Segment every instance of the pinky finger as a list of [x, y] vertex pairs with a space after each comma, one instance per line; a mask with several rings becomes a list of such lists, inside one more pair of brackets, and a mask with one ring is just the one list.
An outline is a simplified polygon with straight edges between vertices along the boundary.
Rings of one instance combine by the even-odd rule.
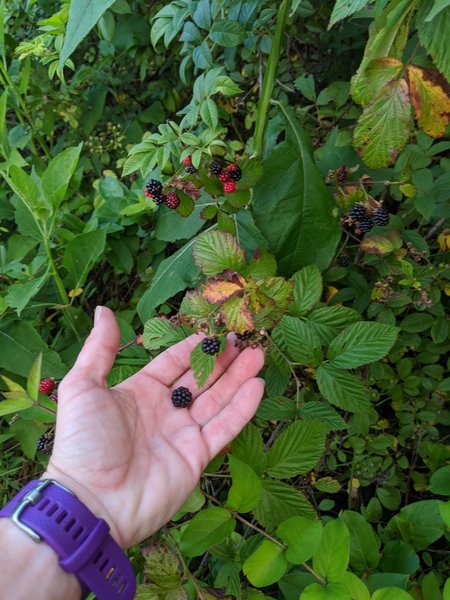
[[252, 378], [242, 385], [229, 404], [203, 427], [202, 434], [205, 442], [209, 450], [211, 459], [213, 457], [236, 437], [253, 416], [258, 407], [264, 392], [264, 381], [259, 378]]

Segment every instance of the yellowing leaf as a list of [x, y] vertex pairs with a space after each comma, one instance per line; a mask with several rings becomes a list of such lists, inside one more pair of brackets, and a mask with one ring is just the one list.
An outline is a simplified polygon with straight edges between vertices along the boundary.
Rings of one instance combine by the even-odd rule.
[[338, 292], [338, 289], [332, 286], [330, 286], [327, 288], [326, 295], [326, 302], [329, 303], [332, 299]]
[[414, 197], [416, 195], [417, 191], [415, 186], [411, 184], [406, 184], [399, 186], [400, 191], [407, 197], [410, 198]]
[[437, 241], [442, 252], [446, 252], [446, 251], [450, 250], [450, 230], [448, 229], [447, 229], [442, 232], [441, 232], [437, 238]]
[[380, 255], [387, 254], [393, 251], [394, 247], [391, 241], [387, 237], [380, 235], [371, 235], [364, 238], [360, 245], [361, 250], [367, 253], [372, 254], [376, 254]]
[[424, 132], [432, 137], [439, 137], [444, 134], [450, 119], [450, 86], [446, 81], [437, 71], [430, 69], [424, 69], [410, 64], [408, 71], [411, 97], [414, 108], [416, 118], [419, 126]]
[[203, 289], [202, 295], [209, 302], [215, 303], [219, 303], [224, 301], [231, 297], [236, 295], [244, 289], [238, 284], [233, 282], [225, 281], [215, 281], [207, 284]]
[[443, 289], [444, 289], [444, 293], [448, 296], [450, 296], [450, 285], [445, 285]]
[[83, 288], [79, 287], [80, 288], [73, 289], [68, 292], [68, 295], [70, 298], [74, 298], [82, 294], [83, 290]]
[[253, 318], [248, 308], [248, 299], [246, 298], [233, 297], [227, 300], [221, 307], [221, 312], [227, 327], [229, 331], [234, 331], [238, 333], [243, 333], [247, 331], [252, 331], [254, 328], [254, 323]]
[[382, 58], [376, 59], [370, 62], [362, 75], [358, 79], [358, 83], [352, 87], [352, 96], [354, 101], [365, 106], [371, 102], [382, 90], [387, 84], [398, 79], [404, 66], [400, 60], [387, 56]]
[[400, 79], [388, 83], [374, 100], [367, 106], [359, 119], [354, 132], [354, 145], [360, 152], [367, 165], [373, 168], [379, 168], [387, 166], [395, 161], [399, 153], [407, 143], [412, 123], [412, 114], [408, 86], [406, 79]]

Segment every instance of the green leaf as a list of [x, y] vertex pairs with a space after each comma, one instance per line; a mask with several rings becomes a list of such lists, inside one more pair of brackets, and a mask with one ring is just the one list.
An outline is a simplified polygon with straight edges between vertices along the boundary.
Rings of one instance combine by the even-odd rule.
[[326, 434], [326, 428], [323, 424], [315, 422], [304, 422], [298, 421], [288, 426], [279, 436], [270, 450], [267, 459], [267, 471], [272, 477], [281, 478], [289, 478], [299, 474], [304, 474], [312, 470], [322, 455], [325, 446]]
[[270, 251], [277, 259], [279, 273], [285, 276], [289, 276], [302, 267], [314, 264], [321, 270], [327, 268], [334, 256], [337, 243], [341, 235], [337, 221], [333, 214], [333, 201], [313, 158], [311, 144], [306, 132], [299, 125], [295, 114], [291, 108], [282, 107], [287, 123], [288, 140], [275, 148], [264, 163], [264, 174], [253, 191], [253, 211], [257, 225], [268, 242]]
[[320, 392], [329, 402], [337, 406], [343, 410], [354, 412], [367, 412], [370, 406], [370, 402], [368, 396], [367, 391], [363, 383], [355, 376], [333, 366], [332, 364], [324, 363], [317, 368], [316, 377]]
[[22, 169], [16, 165], [12, 165], [9, 170], [10, 178], [4, 174], [4, 177], [14, 192], [21, 200], [26, 210], [30, 212], [36, 222], [46, 218], [51, 214], [51, 206], [41, 197], [39, 187], [32, 178]]
[[390, 325], [376, 322], [362, 322], [353, 324], [340, 333], [330, 344], [328, 354], [328, 358], [333, 366], [346, 369], [353, 368], [379, 360], [385, 356], [391, 349], [397, 337], [398, 329]]
[[179, 240], [184, 240], [192, 238], [204, 225], [204, 222], [200, 215], [204, 207], [203, 202], [210, 201], [208, 196], [203, 195], [202, 200], [199, 199], [197, 204], [191, 214], [187, 217], [181, 219], [177, 211], [171, 210], [164, 206], [160, 206], [158, 213], [158, 219], [155, 228], [155, 234], [156, 238], [163, 241], [172, 242]]
[[235, 47], [245, 40], [247, 36], [246, 32], [243, 26], [237, 21], [221, 19], [214, 20], [209, 36], [215, 43], [225, 47]]
[[182, 576], [179, 560], [176, 554], [166, 546], [162, 544], [154, 544], [147, 547], [144, 557], [145, 561], [144, 571], [146, 578], [150, 579], [152, 586], [158, 591], [165, 594], [169, 591], [173, 592], [180, 590], [181, 592]]
[[413, 600], [413, 597], [407, 592], [396, 587], [386, 587], [377, 590], [371, 595], [371, 600]]
[[274, 276], [276, 272], [277, 266], [276, 261], [273, 256], [264, 250], [256, 252], [243, 273], [244, 277], [250, 276], [254, 278], [267, 277]]
[[264, 452], [264, 446], [260, 430], [252, 423], [250, 422], [233, 441], [232, 446], [232, 455], [236, 458], [248, 465], [260, 476], [264, 472], [266, 464], [266, 456]]
[[236, 524], [235, 520], [231, 516], [230, 512], [222, 508], [216, 507], [211, 507], [199, 513], [189, 522], [180, 539], [180, 549], [184, 556], [190, 557], [199, 556], [209, 549], [210, 546], [221, 542], [233, 532]]
[[343, 520], [338, 518], [327, 523], [324, 528], [320, 544], [313, 556], [313, 569], [330, 582], [339, 582], [344, 576], [348, 566], [350, 549], [349, 532]]
[[90, 271], [104, 251], [106, 240], [106, 234], [104, 230], [98, 230], [80, 234], [67, 244], [63, 260], [63, 264], [69, 274], [68, 280], [72, 289], [77, 289], [83, 286]]
[[147, 320], [151, 315], [153, 310], [175, 294], [189, 287], [193, 287], [199, 275], [199, 271], [194, 262], [192, 251], [195, 237], [173, 254], [160, 263], [149, 287], [143, 295], [139, 302], [137, 307], [138, 313], [142, 320]]
[[420, 559], [412, 547], [412, 546], [400, 540], [395, 540], [385, 543], [383, 553], [380, 563], [380, 570], [384, 572], [405, 573], [403, 574], [411, 575], [419, 569], [420, 565]]
[[269, 531], [272, 531], [284, 521], [294, 516], [303, 516], [312, 519], [316, 518], [315, 511], [304, 495], [290, 485], [275, 480], [263, 479], [262, 484], [263, 487], [260, 501], [253, 511], [255, 517], [259, 523]]
[[[418, 28], [418, 32], [420, 41], [427, 51], [433, 57], [434, 63], [448, 81], [450, 78], [450, 50], [447, 41], [450, 34], [450, 6], [447, 6], [438, 12], [431, 21], [424, 21]], [[424, 3], [421, 7], [418, 19], [420, 19], [423, 14], [428, 11], [429, 3]]]
[[310, 585], [301, 593], [300, 600], [351, 600], [350, 594], [344, 583], [329, 583], [324, 587], [316, 582]]
[[218, 126], [219, 119], [218, 110], [216, 103], [210, 97], [202, 102], [200, 109], [200, 115], [203, 121], [209, 128], [214, 129]]
[[341, 330], [350, 325], [361, 320], [361, 315], [355, 310], [351, 308], [342, 306], [327, 306], [318, 308], [309, 313], [307, 321], [308, 325], [323, 345], [328, 345], [331, 341]]
[[360, 10], [368, 4], [369, 0], [336, 0], [330, 20], [328, 27], [329, 30], [333, 25]]
[[217, 309], [217, 305], [208, 302], [199, 291], [190, 291], [185, 294], [179, 309], [179, 315], [183, 316], [185, 319], [198, 318], [208, 319], [214, 315]]
[[362, 580], [358, 578], [354, 573], [347, 572], [342, 579], [342, 583], [347, 589], [350, 593], [351, 599], [364, 600], [370, 600], [370, 594], [368, 589]]
[[39, 389], [41, 377], [42, 363], [42, 352], [39, 352], [31, 368], [27, 378], [27, 391], [29, 396], [32, 400], [37, 401], [39, 396]]
[[380, 560], [380, 541], [370, 524], [358, 513], [353, 511], [344, 511], [339, 515], [348, 528], [350, 536], [350, 566], [355, 570], [359, 572], [365, 572], [376, 568]]
[[257, 416], [263, 419], [270, 420], [285, 420], [293, 418], [297, 415], [297, 410], [295, 402], [293, 400], [280, 396], [275, 396], [273, 397], [264, 398], [258, 409]]
[[282, 317], [280, 327], [290, 358], [294, 361], [304, 365], [316, 365], [321, 361], [322, 357], [319, 341], [306, 321], [298, 318], [285, 315]]
[[242, 93], [242, 89], [228, 76], [221, 75], [217, 77], [214, 83], [211, 93], [220, 93], [225, 96], [228, 97], [236, 95]]
[[96, 0], [94, 3], [89, 0], [78, 0], [70, 3], [69, 17], [63, 46], [61, 50], [59, 62], [59, 68], [62, 69], [67, 60], [105, 12], [116, 0]]
[[381, 92], [364, 110], [358, 122], [354, 132], [354, 146], [361, 154], [364, 161], [370, 168], [382, 168], [394, 163], [398, 155], [404, 148], [408, 140], [412, 126], [412, 110], [407, 82], [404, 78], [390, 81]]
[[404, 541], [412, 545], [416, 551], [425, 549], [443, 535], [446, 530], [446, 525], [442, 518], [440, 511], [441, 502], [437, 500], [423, 500], [408, 505], [402, 508], [389, 522], [387, 527], [387, 531], [396, 535], [399, 533]]
[[154, 318], [149, 320], [144, 324], [143, 341], [143, 346], [149, 350], [154, 350], [163, 347], [168, 347], [181, 341], [190, 335], [188, 330], [179, 326], [175, 327], [168, 319], [160, 318]]
[[243, 565], [243, 571], [250, 583], [258, 588], [267, 586], [272, 584], [279, 580], [287, 570], [288, 564], [284, 555], [283, 548], [269, 540], [265, 539], [262, 543], [246, 560]]
[[195, 262], [205, 275], [215, 275], [228, 269], [232, 271], [239, 272], [243, 270], [245, 266], [245, 258], [243, 250], [239, 246], [235, 237], [227, 233], [215, 231], [210, 231], [202, 234], [195, 239], [194, 251]]
[[295, 516], [283, 522], [277, 529], [276, 534], [283, 542], [287, 546], [286, 555], [286, 559], [293, 564], [302, 564], [311, 558], [320, 544], [322, 533], [322, 525], [320, 521], [298, 516]]
[[33, 402], [30, 398], [20, 397], [12, 398], [0, 401], [0, 417], [10, 414], [20, 412], [29, 408], [33, 406]]
[[47, 271], [42, 276], [23, 283], [16, 283], [9, 286], [4, 298], [6, 302], [10, 307], [15, 308], [19, 317], [32, 298], [37, 294], [44, 285], [50, 275]]
[[398, 80], [404, 68], [404, 64], [399, 60], [395, 58], [387, 56], [373, 60], [367, 66], [363, 74], [358, 78], [358, 82], [353, 87], [352, 92], [352, 96], [355, 102], [366, 106], [378, 96], [383, 90], [387, 84], [394, 82]]
[[190, 365], [198, 388], [201, 389], [205, 384], [209, 376], [213, 372], [217, 359], [217, 355], [206, 354], [202, 349], [202, 342], [199, 342], [191, 352], [190, 357]]
[[307, 402], [306, 402], [300, 410], [300, 416], [305, 420], [311, 420], [320, 422], [326, 425], [327, 429], [330, 431], [342, 430], [347, 428], [347, 424], [342, 417], [338, 414], [336, 410], [331, 407], [327, 404], [319, 401], [312, 400]]
[[78, 146], [68, 148], [62, 152], [52, 160], [44, 172], [41, 180], [43, 193], [47, 201], [53, 206], [54, 210], [58, 207], [64, 198], [71, 178], [77, 166], [82, 146], [82, 142]]
[[430, 480], [430, 483], [428, 488], [432, 493], [446, 496], [450, 496], [450, 464], [441, 468], [434, 472]]
[[225, 505], [241, 513], [246, 513], [251, 511], [260, 500], [262, 485], [261, 480], [250, 466], [241, 461], [232, 454], [228, 457], [232, 483]]
[[293, 290], [294, 298], [290, 313], [296, 316], [301, 316], [310, 311], [320, 300], [322, 292], [322, 278], [319, 270], [316, 265], [309, 265], [293, 275], [294, 286]]

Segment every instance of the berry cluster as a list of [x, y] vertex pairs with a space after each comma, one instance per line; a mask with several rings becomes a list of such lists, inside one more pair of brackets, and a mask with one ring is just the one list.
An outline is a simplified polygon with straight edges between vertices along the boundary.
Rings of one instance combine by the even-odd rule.
[[342, 267], [347, 267], [350, 263], [350, 259], [348, 255], [342, 254], [337, 259], [337, 264]]
[[189, 174], [193, 174], [197, 172], [197, 170], [192, 164], [191, 155], [190, 155], [186, 157], [181, 161], [183, 165], [184, 167], [185, 165], [185, 171]]
[[219, 352], [220, 348], [220, 342], [216, 337], [212, 337], [208, 338], [209, 337], [202, 339], [202, 343], [201, 347], [203, 352], [209, 355], [213, 356], [217, 354]]
[[349, 211], [348, 215], [356, 224], [359, 230], [363, 233], [370, 231], [374, 225], [384, 226], [388, 224], [389, 220], [389, 213], [384, 208], [380, 207], [376, 209], [370, 214], [367, 211], [365, 206], [360, 203], [355, 203]]
[[168, 208], [172, 209], [176, 209], [180, 204], [180, 199], [178, 195], [174, 192], [170, 192], [166, 194], [163, 193], [163, 188], [162, 183], [154, 179], [150, 179], [146, 184], [144, 189], [144, 193], [147, 197], [152, 198], [155, 204], [159, 205], [165, 203]]
[[58, 399], [58, 394], [56, 384], [54, 378], [45, 378], [40, 381], [39, 388], [39, 392], [48, 396], [52, 400], [57, 403]]
[[192, 392], [187, 388], [182, 386], [173, 390], [171, 398], [174, 407], [179, 408], [186, 408], [191, 404], [192, 400]]
[[236, 189], [236, 182], [242, 178], [242, 172], [240, 167], [236, 163], [231, 163], [225, 167], [219, 160], [213, 160], [210, 165], [210, 176], [217, 176], [220, 182], [223, 183], [223, 189], [224, 193], [233, 193]]
[[55, 435], [53, 431], [50, 431], [40, 436], [37, 441], [36, 446], [37, 450], [45, 454], [50, 454], [53, 448], [54, 440]]
[[253, 331], [250, 331], [248, 330], [243, 333], [235, 333], [237, 340], [241, 341], [245, 341], [249, 340], [252, 336], [253, 335]]

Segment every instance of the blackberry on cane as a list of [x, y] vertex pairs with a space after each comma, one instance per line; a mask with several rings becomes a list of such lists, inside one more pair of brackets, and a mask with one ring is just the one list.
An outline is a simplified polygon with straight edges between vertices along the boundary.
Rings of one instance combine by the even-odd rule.
[[145, 191], [148, 191], [151, 195], [154, 198], [161, 195], [162, 191], [162, 186], [161, 182], [154, 179], [150, 179], [146, 184], [145, 187]]
[[194, 166], [190, 165], [185, 168], [185, 170], [187, 173], [192, 175], [193, 174], [197, 172], [197, 170]]
[[376, 209], [373, 214], [372, 216], [374, 221], [376, 225], [383, 226], [387, 225], [389, 221], [389, 214], [384, 208], [380, 207], [380, 208]]
[[174, 406], [178, 408], [185, 408], [189, 406], [192, 401], [192, 394], [188, 388], [182, 386], [175, 389], [172, 393], [171, 399]]
[[217, 160], [213, 160], [210, 165], [210, 171], [212, 175], [214, 175], [219, 176], [223, 169], [223, 166], [221, 162]]
[[54, 432], [47, 432], [38, 438], [36, 446], [37, 450], [45, 454], [50, 454], [53, 448], [54, 440], [55, 435]]
[[346, 255], [342, 255], [337, 258], [337, 264], [342, 267], [346, 267], [350, 264], [350, 260], [349, 256]]
[[172, 209], [176, 209], [180, 204], [180, 199], [176, 193], [175, 192], [171, 192], [169, 193], [168, 193], [165, 199], [165, 203], [168, 208]]
[[227, 167], [227, 170], [230, 176], [230, 179], [236, 182], [240, 180], [242, 176], [242, 172], [240, 168], [237, 164], [233, 163]]
[[365, 233], [369, 231], [373, 228], [374, 224], [374, 223], [370, 217], [366, 217], [359, 219], [357, 222], [358, 227], [362, 233]]
[[241, 334], [241, 333], [236, 332], [236, 338], [240, 341], [245, 341], [249, 340], [252, 336], [253, 335], [253, 331], [247, 330], [246, 331]]
[[366, 217], [366, 211], [365, 207], [361, 204], [357, 203], [352, 206], [352, 207], [349, 212], [349, 216], [353, 219], [357, 220], [358, 221], [363, 218]]
[[220, 349], [220, 342], [216, 337], [212, 337], [208, 338], [209, 337], [202, 339], [202, 350], [203, 352], [212, 356], [218, 353]]
[[159, 205], [165, 203], [166, 201], [167, 196], [161, 193], [157, 195], [155, 195], [152, 197], [155, 204]]

